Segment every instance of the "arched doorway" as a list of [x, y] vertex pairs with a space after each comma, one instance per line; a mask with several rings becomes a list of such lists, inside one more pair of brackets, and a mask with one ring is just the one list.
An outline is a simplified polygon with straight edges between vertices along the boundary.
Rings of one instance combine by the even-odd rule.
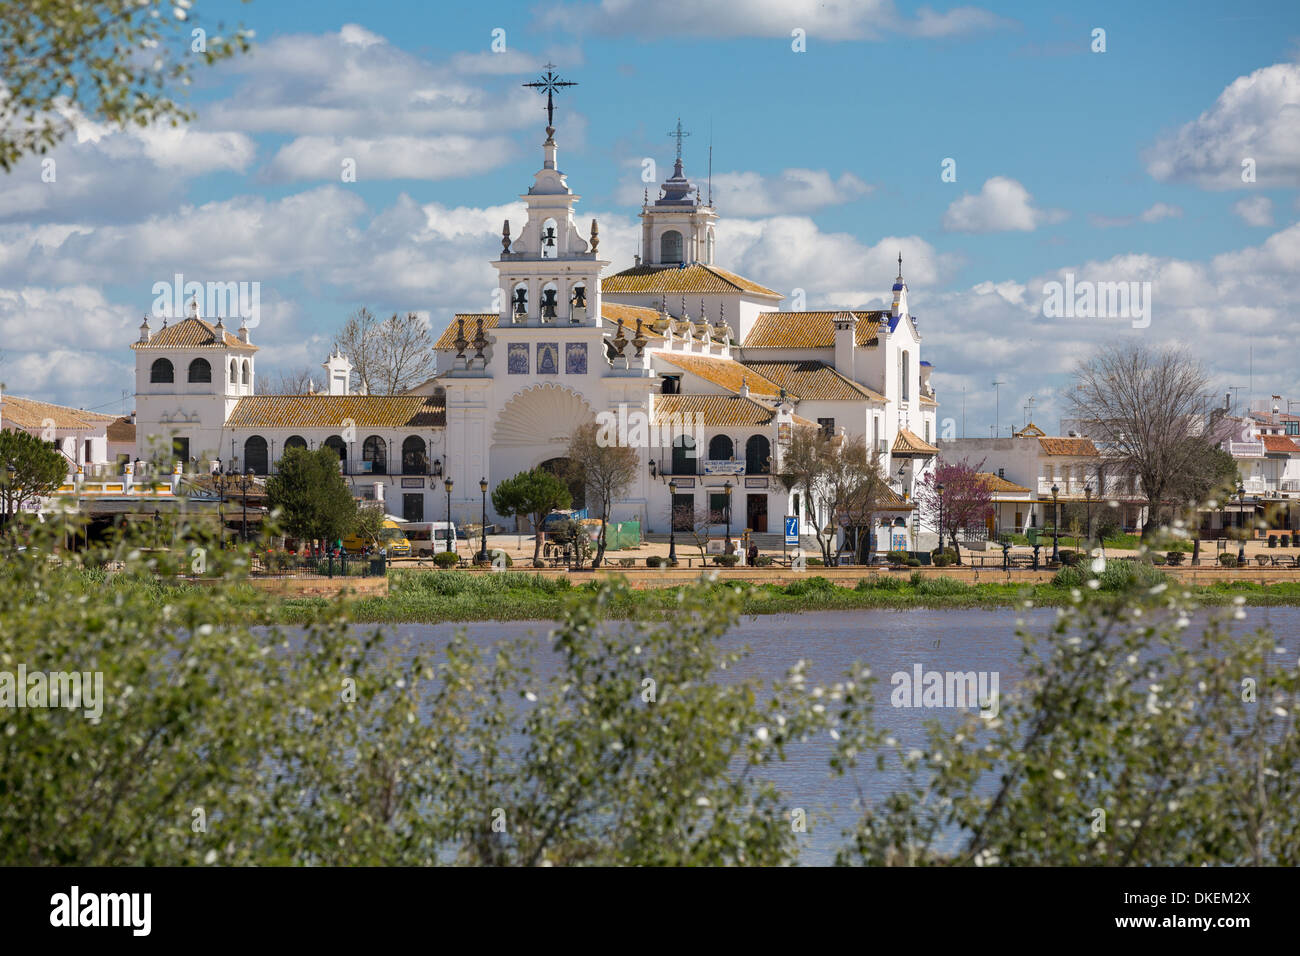
[[571, 496], [571, 508], [578, 510], [586, 508], [585, 495], [585, 479], [581, 470], [567, 457], [556, 457], [543, 462], [537, 467], [554, 475], [561, 480], [568, 486]]

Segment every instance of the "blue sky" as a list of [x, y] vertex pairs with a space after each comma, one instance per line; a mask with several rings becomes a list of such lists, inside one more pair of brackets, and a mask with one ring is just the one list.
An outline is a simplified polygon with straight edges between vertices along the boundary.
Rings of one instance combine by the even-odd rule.
[[[710, 136], [720, 227], [718, 263], [786, 293], [803, 288], [809, 307], [881, 304], [900, 248], [945, 416], [958, 417], [964, 387], [968, 434], [987, 434], [994, 404], [990, 381], [1002, 379], [1002, 425], [1019, 424], [1032, 395], [1043, 427], [1055, 428], [1070, 364], [1100, 342], [1186, 343], [1209, 368], [1216, 392], [1235, 384], [1292, 395], [1300, 251], [1296, 185], [1300, 185], [1300, 9], [1293, 3], [993, 4], [928, 7], [900, 2], [613, 0], [603, 3], [500, 4], [195, 2], [192, 23], [212, 30], [237, 21], [256, 30], [255, 53], [203, 76], [191, 95], [200, 117], [187, 131], [110, 132], [80, 121], [77, 135], [55, 152], [59, 181], [44, 184], [34, 160], [0, 181], [0, 382], [19, 394], [117, 412], [132, 384], [130, 343], [156, 283], [182, 271], [188, 279], [260, 281], [263, 316], [255, 335], [262, 374], [321, 363], [333, 333], [355, 307], [423, 312], [438, 331], [455, 311], [487, 308], [496, 235], [541, 160], [542, 99], [520, 87], [548, 59], [578, 85], [559, 99], [560, 165], [583, 200], [579, 213], [598, 216], [613, 270], [631, 265], [643, 159], [652, 157], [666, 176], [674, 154], [666, 132], [682, 116], [688, 174], [704, 179]], [[1069, 272], [1094, 281], [1152, 281], [1152, 324], [1142, 329], [1120, 319], [1045, 319], [1041, 286]], [[357, 182], [340, 182], [340, 158], [357, 159]], [[1242, 157], [1256, 161], [1256, 182], [1241, 182]], [[941, 181], [941, 162], [955, 159], [956, 182]], [[793, 29], [806, 31], [806, 52], [792, 51]], [[495, 29], [505, 30], [506, 53], [491, 51]], [[1105, 29], [1105, 53], [1092, 51], [1094, 29]]]

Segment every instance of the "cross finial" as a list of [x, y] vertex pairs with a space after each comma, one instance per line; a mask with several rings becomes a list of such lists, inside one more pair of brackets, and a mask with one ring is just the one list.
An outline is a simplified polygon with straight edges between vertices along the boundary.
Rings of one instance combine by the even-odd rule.
[[554, 110], [553, 96], [563, 88], [579, 85], [575, 82], [564, 81], [554, 72], [555, 65], [548, 63], [543, 66], [544, 71], [540, 80], [523, 84], [522, 86], [535, 89], [540, 93], [544, 91], [547, 95], [548, 128], [554, 126], [553, 116]]
[[898, 254], [898, 266], [899, 270], [898, 275], [899, 280], [903, 279], [902, 278], [902, 260], [901, 249]]
[[680, 117], [679, 116], [675, 130], [667, 132], [668, 137], [676, 140], [676, 160], [680, 163], [682, 156], [682, 139], [692, 134], [683, 130]]

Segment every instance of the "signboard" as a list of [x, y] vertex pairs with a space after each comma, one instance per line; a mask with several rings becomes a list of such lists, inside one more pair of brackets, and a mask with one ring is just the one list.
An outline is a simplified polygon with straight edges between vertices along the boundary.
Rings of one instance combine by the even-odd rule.
[[799, 543], [799, 521], [798, 516], [787, 515], [785, 518], [785, 545], [788, 547], [798, 547]]
[[744, 486], [747, 488], [768, 488], [768, 479], [764, 477], [746, 477]]
[[723, 540], [715, 539], [711, 539], [707, 542], [706, 549], [708, 554], [724, 554], [725, 543]]
[[721, 460], [707, 460], [703, 460], [703, 475], [744, 475], [745, 461]]

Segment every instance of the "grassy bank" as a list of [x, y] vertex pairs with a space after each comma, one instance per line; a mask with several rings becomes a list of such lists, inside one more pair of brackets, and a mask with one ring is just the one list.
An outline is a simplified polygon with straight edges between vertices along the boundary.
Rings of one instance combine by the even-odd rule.
[[[970, 585], [942, 575], [867, 575], [853, 587], [842, 587], [812, 574], [784, 585], [718, 581], [714, 586], [743, 590], [743, 614], [765, 614], [825, 610], [930, 608], [935, 609], [1005, 608], [1029, 600], [1042, 607], [1069, 603], [1073, 589], [1085, 583], [1067, 572], [1051, 582], [1032, 585], [984, 583]], [[568, 579], [544, 577], [525, 572], [478, 575], [461, 572], [391, 572], [389, 597], [350, 601], [350, 611], [356, 621], [430, 623], [454, 621], [552, 619], [559, 615], [567, 602], [595, 589], [594, 580], [575, 586]], [[1238, 596], [1253, 605], [1300, 605], [1300, 582], [1286, 582], [1265, 586], [1253, 583], [1223, 581], [1210, 586], [1176, 585], [1207, 605], [1229, 604]], [[625, 618], [668, 615], [677, 609], [679, 587], [634, 590], [610, 608], [613, 616]], [[1101, 578], [1101, 592], [1112, 593], [1132, 587], [1153, 587], [1169, 579], [1157, 569], [1114, 561]], [[324, 599], [286, 599], [280, 605], [278, 619], [287, 622], [306, 621], [329, 606]]]

